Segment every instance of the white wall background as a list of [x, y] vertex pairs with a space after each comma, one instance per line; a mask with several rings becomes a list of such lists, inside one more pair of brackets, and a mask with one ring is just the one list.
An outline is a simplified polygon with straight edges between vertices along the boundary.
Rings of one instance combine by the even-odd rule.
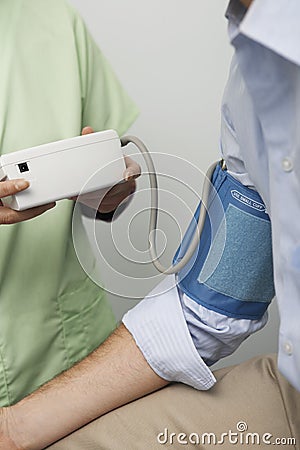
[[[153, 0], [146, 2], [139, 0], [70, 0], [85, 19], [90, 30], [125, 87], [139, 107], [141, 114], [130, 131], [145, 141], [153, 152], [157, 152], [156, 165], [158, 170], [181, 179], [180, 183], [160, 176], [160, 186], [169, 192], [162, 192], [160, 206], [167, 214], [163, 213], [160, 221], [162, 228], [168, 235], [168, 245], [164, 261], [170, 260], [180, 240], [180, 233], [168, 214], [174, 215], [183, 231], [190, 219], [187, 208], [193, 209], [201, 192], [201, 173], [191, 163], [204, 172], [212, 161], [218, 158], [219, 124], [219, 107], [227, 75], [232, 51], [228, 43], [224, 16], [227, 0], [208, 1], [194, 0], [185, 1], [167, 0]], [[135, 305], [137, 301], [131, 298], [142, 298], [161, 279], [147, 261], [147, 230], [148, 212], [139, 212], [150, 204], [147, 177], [140, 177], [138, 191], [130, 207], [113, 225], [114, 243], [111, 237], [111, 226], [104, 224], [98, 225], [97, 231], [99, 246], [104, 257], [101, 269], [103, 279], [108, 290], [118, 295], [111, 294], [110, 298], [117, 317], [121, 318], [124, 312]], [[270, 323], [263, 330], [243, 344], [236, 354], [223, 361], [221, 365], [238, 362], [256, 354], [277, 351], [278, 315], [275, 303], [271, 309]], [[120, 256], [120, 251], [136, 259], [140, 264], [134, 264]], [[175, 156], [171, 158], [159, 156], [159, 151]], [[132, 241], [134, 251], [127, 242], [127, 231]], [[189, 187], [194, 188], [198, 195], [191, 193]]]

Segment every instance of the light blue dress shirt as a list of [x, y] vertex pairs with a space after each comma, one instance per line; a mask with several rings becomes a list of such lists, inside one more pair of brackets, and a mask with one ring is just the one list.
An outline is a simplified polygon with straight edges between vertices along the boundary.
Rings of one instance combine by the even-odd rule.
[[[227, 11], [229, 22], [229, 36], [235, 50], [222, 105], [221, 151], [230, 173], [244, 184], [258, 190], [265, 203], [272, 223], [273, 257], [276, 294], [278, 300], [281, 320], [279, 342], [279, 368], [292, 385], [300, 390], [300, 185], [300, 44], [300, 0], [255, 0], [248, 11], [236, 0], [232, 0]], [[266, 324], [267, 314], [259, 321], [229, 318], [200, 306], [177, 289], [175, 276], [169, 276], [138, 305], [124, 316], [123, 321], [154, 371], [167, 380], [180, 381], [199, 389], [208, 389], [216, 382], [208, 366], [234, 351], [245, 338]]]

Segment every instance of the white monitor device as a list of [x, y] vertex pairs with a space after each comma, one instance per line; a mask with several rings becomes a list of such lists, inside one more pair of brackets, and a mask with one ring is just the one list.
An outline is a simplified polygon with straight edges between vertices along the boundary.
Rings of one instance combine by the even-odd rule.
[[3, 204], [17, 210], [23, 210], [62, 199], [109, 187], [123, 180], [123, 173], [125, 169], [125, 164], [120, 140], [118, 134], [112, 130], [107, 130], [41, 145], [2, 155], [0, 159], [0, 181], [24, 178], [30, 182], [29, 188], [13, 196], [1, 198]]

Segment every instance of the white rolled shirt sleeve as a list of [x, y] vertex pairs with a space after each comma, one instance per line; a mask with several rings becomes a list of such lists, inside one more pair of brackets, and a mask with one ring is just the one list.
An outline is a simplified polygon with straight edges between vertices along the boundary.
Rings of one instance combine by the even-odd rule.
[[169, 381], [175, 381], [187, 384], [199, 390], [206, 390], [211, 388], [215, 384], [216, 379], [199, 354], [194, 344], [189, 331], [181, 305], [180, 298], [178, 293], [175, 275], [169, 275], [149, 295], [134, 308], [127, 312], [123, 318], [123, 323], [132, 335], [137, 345], [152, 368], [160, 377]]
[[169, 275], [151, 293], [134, 308], [127, 312], [123, 319], [123, 323], [132, 335], [136, 343], [150, 366], [160, 377], [169, 381], [175, 381], [187, 384], [199, 390], [206, 390], [211, 388], [216, 382], [214, 375], [208, 367], [220, 359], [234, 352], [246, 338], [263, 327], [266, 323], [268, 316], [267, 311], [260, 320], [238, 319], [232, 318], [208, 309], [191, 299], [180, 291], [177, 284], [175, 275]]

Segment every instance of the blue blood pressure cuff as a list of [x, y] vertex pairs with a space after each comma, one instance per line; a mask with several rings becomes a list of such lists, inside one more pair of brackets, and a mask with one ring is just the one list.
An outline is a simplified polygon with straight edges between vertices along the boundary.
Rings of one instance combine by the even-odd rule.
[[[270, 220], [261, 197], [255, 190], [246, 187], [235, 179], [218, 165], [213, 173], [212, 186], [207, 204], [207, 213], [199, 245], [190, 261], [178, 274], [178, 283], [181, 290], [193, 300], [209, 309], [234, 318], [259, 320], [263, 315], [275, 294], [274, 290], [272, 256], [271, 231]], [[200, 202], [192, 221], [174, 258], [174, 263], [179, 262], [183, 257], [196, 230], [201, 204]]]

